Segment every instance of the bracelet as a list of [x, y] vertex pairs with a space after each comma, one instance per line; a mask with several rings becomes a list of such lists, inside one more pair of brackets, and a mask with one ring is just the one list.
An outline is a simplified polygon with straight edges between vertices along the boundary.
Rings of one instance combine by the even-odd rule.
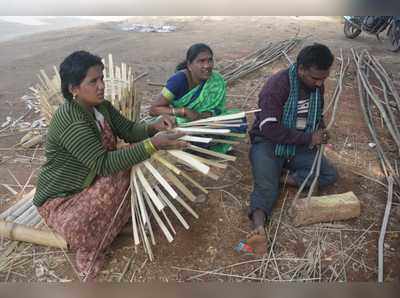
[[146, 152], [150, 155], [155, 154], [153, 153], [157, 152], [157, 149], [151, 141], [150, 137], [149, 139], [144, 140], [143, 142]]
[[175, 116], [176, 114], [175, 108], [172, 108], [172, 115]]

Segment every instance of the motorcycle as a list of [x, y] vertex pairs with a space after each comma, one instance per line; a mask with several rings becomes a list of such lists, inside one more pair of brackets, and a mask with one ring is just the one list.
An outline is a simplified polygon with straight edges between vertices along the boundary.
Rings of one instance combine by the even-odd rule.
[[360, 35], [363, 31], [367, 33], [376, 35], [377, 39], [380, 40], [379, 34], [386, 30], [386, 34], [388, 38], [388, 49], [394, 52], [400, 51], [400, 16], [344, 16], [344, 33], [347, 38], [353, 39]]

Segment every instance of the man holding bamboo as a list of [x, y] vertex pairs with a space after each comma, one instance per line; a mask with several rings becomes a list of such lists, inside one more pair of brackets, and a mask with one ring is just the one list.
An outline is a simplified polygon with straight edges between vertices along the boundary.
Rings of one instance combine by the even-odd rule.
[[[279, 187], [283, 168], [287, 169], [289, 173], [285, 180], [287, 185], [300, 186], [310, 172], [317, 151], [316, 145], [327, 143], [329, 136], [325, 130], [322, 113], [324, 102], [324, 81], [328, 77], [334, 57], [328, 47], [321, 44], [313, 44], [302, 49], [297, 57], [297, 61], [287, 69], [282, 70], [270, 77], [263, 87], [259, 95], [259, 107], [261, 111], [257, 113], [250, 135], [251, 141], [250, 158], [254, 182], [253, 191], [250, 196], [251, 201], [249, 215], [253, 225], [253, 230], [248, 240], [248, 244], [254, 248], [257, 253], [262, 253], [266, 248], [266, 237], [264, 226], [267, 219], [271, 215], [273, 207], [279, 196]], [[337, 174], [335, 169], [323, 156], [319, 179], [319, 186], [323, 187], [336, 182]]]

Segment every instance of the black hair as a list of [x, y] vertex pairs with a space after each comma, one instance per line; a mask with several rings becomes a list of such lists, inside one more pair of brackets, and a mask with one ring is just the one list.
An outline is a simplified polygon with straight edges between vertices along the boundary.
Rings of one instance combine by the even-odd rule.
[[208, 51], [213, 57], [213, 52], [209, 46], [203, 43], [198, 43], [194, 44], [187, 50], [186, 55], [186, 60], [180, 63], [176, 66], [176, 71], [180, 71], [181, 70], [186, 69], [188, 64], [193, 62], [200, 53], [203, 52]]
[[100, 57], [92, 54], [86, 51], [76, 51], [71, 54], [67, 57], [64, 60], [60, 65], [61, 89], [63, 95], [66, 100], [72, 100], [73, 96], [69, 90], [69, 86], [79, 86], [86, 76], [89, 69], [91, 67], [99, 65], [104, 67]]
[[333, 63], [334, 57], [328, 47], [322, 44], [314, 43], [315, 44], [304, 47], [299, 53], [297, 57], [297, 62], [296, 60], [298, 66], [303, 66], [306, 70], [313, 66], [319, 70], [328, 70]]

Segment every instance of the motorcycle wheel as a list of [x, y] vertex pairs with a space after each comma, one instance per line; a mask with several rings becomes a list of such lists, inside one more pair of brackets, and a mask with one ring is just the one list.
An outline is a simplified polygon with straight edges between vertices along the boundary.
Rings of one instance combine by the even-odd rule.
[[352, 39], [356, 38], [361, 33], [361, 29], [360, 29], [355, 26], [350, 22], [346, 20], [345, 19], [344, 28], [344, 33], [347, 38]]
[[400, 50], [400, 27], [398, 26], [392, 25], [389, 29], [388, 34], [387, 32], [388, 38], [388, 49], [391, 51], [396, 52]]

